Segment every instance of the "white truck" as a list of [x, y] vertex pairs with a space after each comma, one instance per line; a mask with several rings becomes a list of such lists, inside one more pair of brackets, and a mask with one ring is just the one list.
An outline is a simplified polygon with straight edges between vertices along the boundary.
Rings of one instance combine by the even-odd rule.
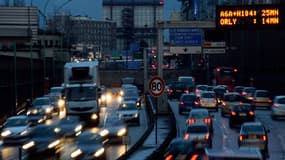
[[100, 87], [99, 72], [98, 67], [98, 63], [97, 59], [92, 61], [85, 61], [69, 62], [65, 64], [64, 69], [64, 89], [66, 101], [66, 115], [75, 115], [79, 116], [81, 120], [85, 121], [88, 124], [93, 124], [97, 126], [100, 121], [100, 109], [98, 103], [98, 91]]

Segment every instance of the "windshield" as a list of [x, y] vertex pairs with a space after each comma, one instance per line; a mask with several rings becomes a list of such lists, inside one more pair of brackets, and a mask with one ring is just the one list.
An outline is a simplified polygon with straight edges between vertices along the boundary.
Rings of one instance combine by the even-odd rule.
[[35, 99], [34, 105], [49, 105], [51, 101], [50, 100], [49, 98], [42, 98], [40, 99]]
[[81, 87], [73, 87], [67, 88], [67, 94], [66, 96], [68, 101], [81, 101], [92, 100], [96, 100], [97, 96], [97, 87], [93, 87], [87, 86], [89, 87], [83, 86]]
[[201, 96], [203, 98], [215, 98], [216, 97], [215, 93], [202, 93]]
[[20, 126], [27, 125], [28, 124], [28, 120], [26, 119], [9, 119], [6, 124], [6, 126], [12, 127], [15, 126]]
[[224, 98], [225, 101], [233, 102], [236, 101], [241, 101], [242, 99], [243, 98], [239, 95], [225, 95]]
[[220, 68], [219, 76], [220, 74], [220, 78], [233, 78], [234, 77], [234, 73], [232, 68], [226, 69], [227, 68], [222, 68], [221, 70]]
[[200, 111], [202, 112], [191, 112], [190, 117], [193, 118], [202, 118], [209, 117], [209, 113], [208, 112], [204, 112]]
[[264, 134], [264, 132], [265, 132], [263, 127], [259, 125], [246, 125], [248, 126], [243, 126], [241, 131], [243, 135], [244, 134]]
[[130, 110], [137, 109], [136, 103], [124, 103], [119, 106], [119, 110]]

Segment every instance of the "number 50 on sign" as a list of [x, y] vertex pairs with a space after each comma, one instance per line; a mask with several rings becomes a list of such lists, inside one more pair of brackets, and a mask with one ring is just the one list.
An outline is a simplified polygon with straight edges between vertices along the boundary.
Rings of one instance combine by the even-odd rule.
[[164, 93], [165, 86], [165, 82], [162, 78], [158, 76], [154, 76], [154, 78], [153, 76], [149, 82], [149, 92], [152, 96], [157, 97], [161, 95], [162, 95], [163, 91]]

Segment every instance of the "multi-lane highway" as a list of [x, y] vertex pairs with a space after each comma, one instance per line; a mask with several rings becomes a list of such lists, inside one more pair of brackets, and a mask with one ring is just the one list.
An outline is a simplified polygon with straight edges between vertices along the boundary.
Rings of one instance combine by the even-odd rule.
[[[133, 146], [132, 145], [136, 143], [146, 130], [147, 128], [147, 116], [145, 111], [145, 107], [143, 106], [141, 110], [139, 110], [140, 114], [140, 122], [141, 122], [139, 126], [129, 126], [128, 129], [128, 134], [130, 137], [130, 144], [126, 145], [122, 143], [112, 143], [109, 145], [107, 145], [106, 150], [107, 160], [112, 160], [116, 159], [121, 156], [126, 152], [126, 149], [128, 149]], [[24, 151], [20, 152], [21, 150], [20, 151], [21, 146], [10, 145], [10, 146], [1, 144], [0, 149], [0, 159], [6, 160], [10, 160], [27, 159], [29, 153]], [[64, 139], [63, 144], [63, 146], [60, 152], [60, 156], [58, 157], [53, 156], [55, 155], [45, 155], [41, 157], [41, 160], [68, 160], [70, 159], [70, 155], [75, 146], [75, 143], [74, 138], [67, 138], [69, 139]], [[114, 100], [109, 103], [107, 107], [103, 107], [101, 108], [100, 119], [100, 123], [98, 127], [89, 127], [85, 129], [93, 132], [97, 132], [101, 129], [100, 128], [104, 126], [103, 121], [104, 123], [104, 119], [111, 115], [117, 114], [118, 102], [117, 100], [116, 102], [116, 97], [113, 97]], [[54, 117], [50, 120], [46, 121], [46, 124], [49, 125], [53, 123], [55, 123], [59, 120], [58, 116], [54, 115]], [[40, 157], [34, 157], [30, 158], [29, 156], [29, 159], [37, 159]]]
[[[270, 110], [261, 109], [255, 111], [256, 116], [256, 120], [261, 122], [270, 130], [268, 147], [269, 151], [269, 156], [268, 154], [267, 159], [274, 160], [278, 160], [285, 159], [285, 119], [276, 120], [272, 120], [270, 114]], [[233, 128], [235, 129], [230, 129], [228, 123], [228, 117], [221, 117], [220, 112], [210, 112], [214, 115], [213, 120], [213, 125], [214, 129], [213, 136], [213, 148], [222, 149], [234, 149], [239, 147], [237, 142], [239, 133], [239, 127]], [[175, 101], [169, 101], [171, 107], [175, 115], [177, 122], [178, 136], [183, 136], [185, 129], [185, 122], [188, 115], [178, 115], [178, 102], [174, 100]]]

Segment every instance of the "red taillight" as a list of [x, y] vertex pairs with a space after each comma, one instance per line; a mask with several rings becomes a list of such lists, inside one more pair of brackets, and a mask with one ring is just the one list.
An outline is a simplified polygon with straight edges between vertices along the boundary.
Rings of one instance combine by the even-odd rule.
[[199, 102], [195, 101], [194, 103], [197, 107], [199, 104]]
[[167, 90], [168, 93], [172, 93], [174, 91], [171, 89], [167, 89]]
[[217, 68], [216, 71], [219, 72], [220, 72], [220, 68]]
[[195, 119], [191, 119], [193, 118], [187, 120], [188, 125], [189, 124], [195, 123]]
[[242, 94], [244, 97], [247, 93], [248, 92], [242, 92]]
[[272, 99], [271, 101], [269, 98], [268, 103], [272, 103]]
[[249, 111], [249, 114], [253, 116], [254, 114], [254, 112], [253, 111]]
[[190, 93], [189, 90], [184, 90], [184, 93], [189, 94]]
[[189, 140], [190, 136], [189, 134], [185, 134], [184, 136], [184, 140]]
[[212, 101], [215, 103], [217, 103], [217, 100], [215, 99]]
[[194, 156], [193, 154], [190, 160], [198, 160], [196, 159], [200, 156], [198, 154], [194, 154]]
[[171, 160], [173, 157], [173, 155], [169, 155], [164, 159], [167, 160]]
[[262, 138], [263, 141], [266, 141], [267, 139], [266, 135], [263, 135]]
[[179, 101], [179, 105], [184, 105], [184, 102], [183, 101]]
[[232, 116], [236, 116], [236, 112], [233, 112], [232, 110], [231, 114]]
[[272, 105], [276, 108], [280, 107], [279, 106], [279, 104], [278, 103], [274, 103], [274, 105]]
[[244, 136], [240, 135], [239, 138], [240, 141], [243, 141], [244, 140]]
[[257, 99], [255, 98], [251, 101], [256, 102], [257, 102]]
[[211, 119], [209, 118], [205, 118], [204, 121], [206, 123], [211, 123]]
[[234, 72], [238, 72], [238, 69], [234, 69]]

